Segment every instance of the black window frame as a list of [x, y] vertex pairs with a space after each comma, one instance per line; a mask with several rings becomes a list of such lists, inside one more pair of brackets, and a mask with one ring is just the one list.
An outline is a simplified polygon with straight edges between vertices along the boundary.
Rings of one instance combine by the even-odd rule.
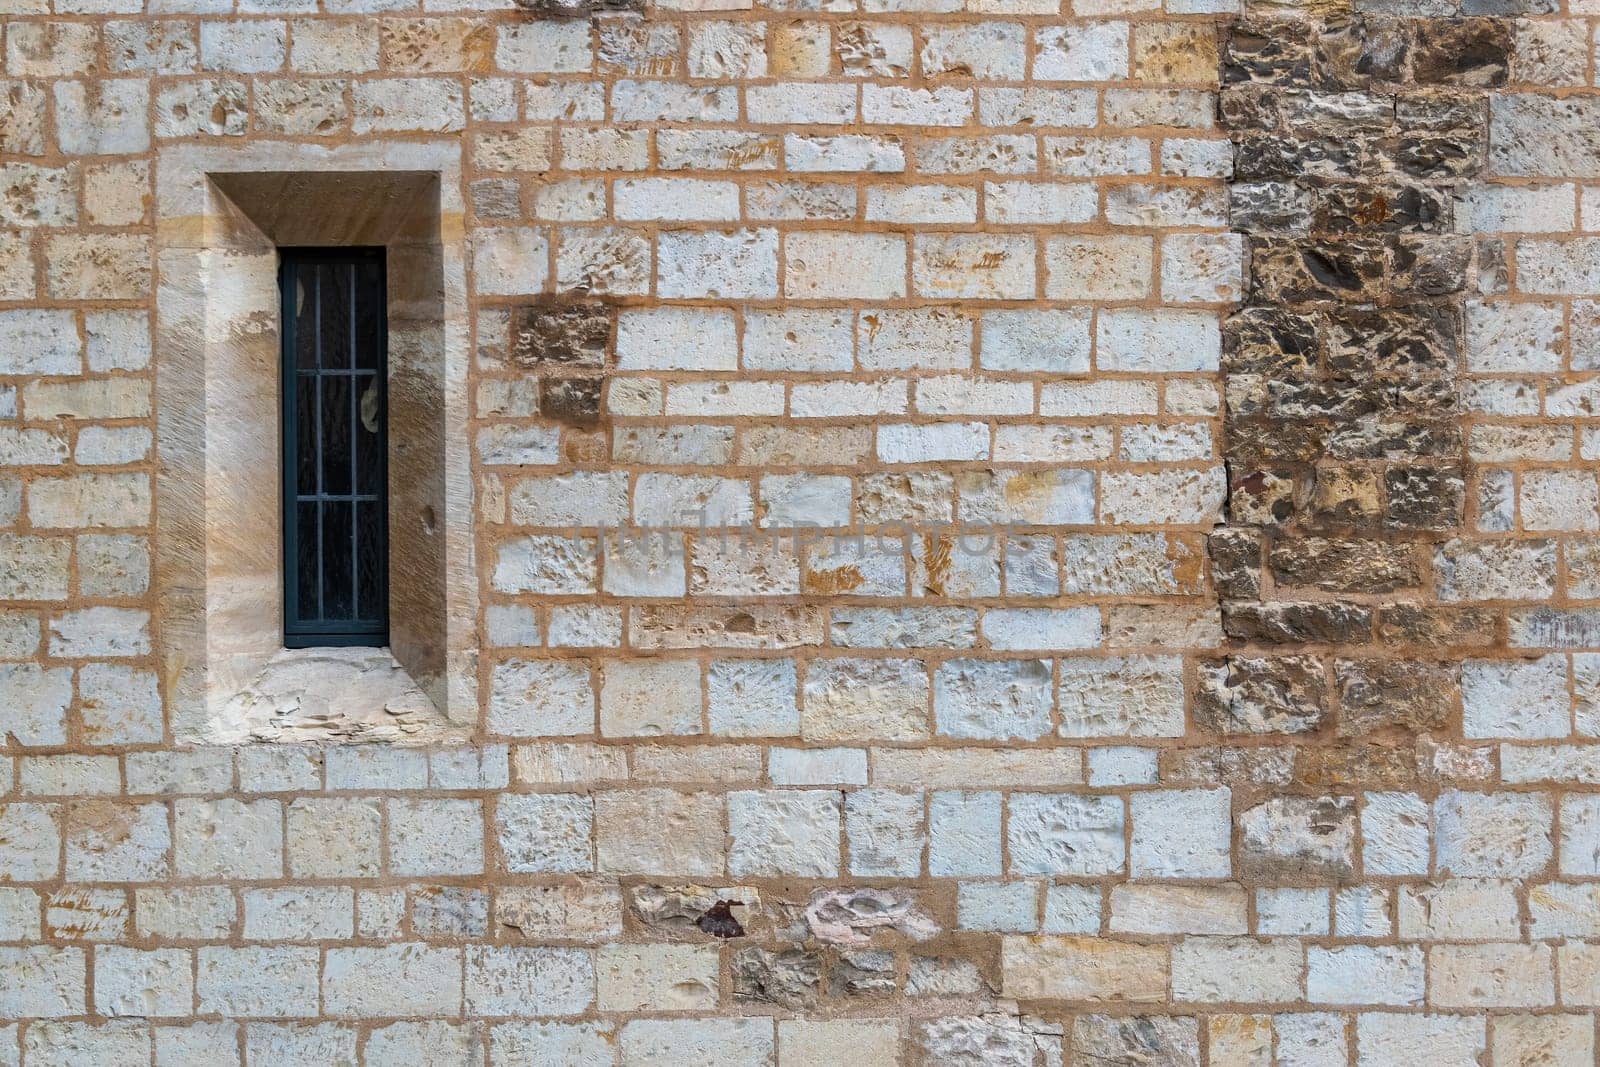
[[[386, 255], [383, 247], [285, 247], [279, 249], [279, 284], [281, 304], [280, 385], [283, 638], [285, 648], [328, 647], [383, 647], [389, 643], [388, 414], [388, 356]], [[317, 450], [318, 488], [310, 499], [320, 504], [346, 497], [351, 501], [350, 569], [352, 615], [358, 614], [357, 502], [377, 503], [376, 541], [377, 615], [366, 619], [323, 619], [320, 606], [327, 579], [320, 537], [318, 541], [319, 618], [301, 618], [298, 555], [302, 534], [298, 505], [306, 500], [297, 483], [299, 452], [298, 443], [297, 382], [307, 374], [321, 379], [330, 369], [321, 367], [322, 341], [319, 330], [314, 367], [308, 371], [297, 364], [296, 284], [301, 267], [341, 263], [377, 266], [375, 293], [377, 308], [378, 465], [376, 494], [359, 492], [355, 473], [357, 449], [351, 448], [351, 481], [349, 494], [326, 494], [320, 483], [324, 463], [319, 429]], [[355, 329], [355, 301], [358, 273], [352, 270], [351, 331]], [[349, 390], [353, 413], [359, 404], [355, 388]], [[351, 377], [372, 372], [351, 367], [346, 373]]]

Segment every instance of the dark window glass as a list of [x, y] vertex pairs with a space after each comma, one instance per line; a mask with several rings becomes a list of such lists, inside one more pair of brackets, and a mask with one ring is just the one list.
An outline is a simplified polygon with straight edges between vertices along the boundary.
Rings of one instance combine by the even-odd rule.
[[346, 374], [325, 374], [320, 377], [321, 399], [318, 421], [321, 428], [321, 478], [322, 492], [326, 495], [347, 496], [351, 491], [351, 467], [352, 405], [350, 393], [350, 376]]
[[283, 383], [285, 644], [290, 647], [325, 645], [382, 645], [387, 643], [386, 321], [383, 251], [360, 249], [320, 250], [283, 250], [281, 274], [283, 301]]
[[[385, 309], [372, 303], [356, 301], [354, 311], [354, 364], [357, 368], [381, 371], [385, 363], [384, 341], [385, 327]], [[358, 264], [355, 273], [355, 284], [358, 290], [374, 288], [382, 291], [383, 283], [381, 263]]]
[[294, 353], [295, 365], [300, 368], [312, 368], [316, 366], [318, 330], [317, 319], [319, 280], [315, 270], [307, 270], [286, 278], [284, 319], [287, 327], [293, 325], [293, 339], [286, 334], [285, 341], [286, 350]]
[[323, 369], [347, 369], [350, 365], [350, 355], [352, 347], [351, 290], [353, 272], [349, 263], [325, 263], [320, 272], [319, 314], [318, 318], [320, 355], [320, 364]]
[[320, 541], [318, 517], [318, 505], [314, 500], [297, 503], [294, 507], [299, 534], [294, 557], [297, 585], [296, 610], [286, 610], [286, 615], [309, 619], [320, 617], [319, 578], [319, 551]]

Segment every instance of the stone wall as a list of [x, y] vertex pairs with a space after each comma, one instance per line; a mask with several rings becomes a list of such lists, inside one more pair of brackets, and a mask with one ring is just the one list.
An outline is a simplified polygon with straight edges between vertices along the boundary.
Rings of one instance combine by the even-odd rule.
[[[1359, 1067], [1592, 1062], [1600, 977], [1600, 86], [1597, 0], [894, 0], [677, 0], [649, 5], [426, 0], [0, 0], [0, 1064], [911, 1065]], [[438, 184], [443, 348], [467, 353], [465, 418], [443, 432], [471, 465], [409, 536], [452, 522], [446, 576], [475, 583], [476, 647], [449, 640], [452, 728], [402, 735], [410, 720], [383, 707], [292, 709], [246, 744], [199, 744], [176, 707], [202, 621], [161, 610], [207, 597], [155, 569], [237, 483], [164, 494], [198, 412], [156, 410], [154, 383], [187, 343], [261, 348], [275, 326], [219, 256], [189, 293], [157, 250], [211, 246], [228, 196], [196, 175], [245, 153], [258, 173], [391, 169]]]

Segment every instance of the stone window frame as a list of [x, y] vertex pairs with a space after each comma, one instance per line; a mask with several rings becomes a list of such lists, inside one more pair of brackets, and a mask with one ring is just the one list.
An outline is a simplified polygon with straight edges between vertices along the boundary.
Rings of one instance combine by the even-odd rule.
[[[161, 613], [161, 644], [172, 735], [178, 743], [227, 744], [256, 740], [397, 741], [427, 743], [463, 736], [477, 726], [476, 626], [478, 607], [468, 416], [470, 334], [459, 142], [435, 141], [325, 146], [274, 143], [174, 146], [157, 155], [155, 344], [159, 453], [155, 574]], [[383, 244], [388, 251], [390, 359], [390, 573], [422, 578], [391, 584], [391, 617], [407, 620], [391, 631], [391, 648], [307, 660], [322, 650], [283, 651], [279, 403], [278, 246]], [[307, 723], [281, 714], [269, 730], [247, 720], [240, 708], [262, 706], [251, 688], [275, 666], [278, 678], [332, 676], [341, 698]], [[355, 684], [336, 672], [353, 663], [360, 667]]]

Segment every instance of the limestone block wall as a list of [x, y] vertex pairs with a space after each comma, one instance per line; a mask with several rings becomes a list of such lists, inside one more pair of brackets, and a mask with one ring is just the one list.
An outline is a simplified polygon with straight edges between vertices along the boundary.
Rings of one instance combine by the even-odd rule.
[[[561, 0], [0, 0], [0, 1065], [882, 1065], [1363, 1067], [1593, 1063], [1600, 973], [1600, 8], [1595, 0], [683, 0], [638, 5]], [[471, 359], [447, 441], [470, 448], [470, 476], [445, 463], [447, 509], [395, 522], [452, 523], [448, 581], [475, 581], [476, 642], [449, 639], [451, 739], [352, 745], [345, 719], [204, 745], [174, 708], [197, 620], [164, 620], [163, 557], [205, 501], [157, 494], [194, 412], [158, 411], [164, 248], [205, 245], [204, 182], [171, 176], [236, 149], [270, 174], [386, 167], [440, 193], [441, 349]], [[262, 341], [271, 313], [202, 316], [207, 342]], [[201, 274], [220, 307], [248, 307], [219, 258]]]

